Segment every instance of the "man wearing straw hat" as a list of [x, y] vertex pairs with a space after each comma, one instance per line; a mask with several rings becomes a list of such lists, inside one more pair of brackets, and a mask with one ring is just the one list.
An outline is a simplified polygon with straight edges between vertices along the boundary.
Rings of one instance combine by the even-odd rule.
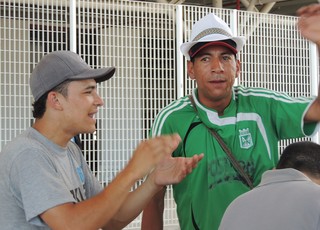
[[[245, 42], [245, 38], [240, 36], [233, 36], [229, 26], [221, 19], [211, 12], [193, 25], [190, 41], [181, 45], [181, 51], [188, 61], [187, 66], [188, 75], [191, 79], [196, 81], [197, 88], [193, 90], [192, 95], [180, 98], [161, 110], [155, 119], [151, 132], [152, 137], [163, 134], [178, 133], [183, 140], [173, 153], [173, 157], [186, 156], [191, 156], [195, 153], [203, 152], [205, 156], [196, 169], [182, 182], [173, 186], [174, 199], [177, 205], [177, 213], [181, 230], [213, 230], [217, 229], [226, 208], [236, 197], [248, 191], [259, 183], [262, 173], [274, 167], [278, 160], [278, 140], [311, 136], [317, 131], [317, 125], [320, 119], [320, 98], [292, 98], [286, 94], [265, 89], [249, 88], [234, 85], [235, 79], [240, 75], [240, 62], [237, 57]], [[320, 15], [313, 5], [311, 9], [299, 11], [301, 17], [299, 27], [303, 36], [320, 46]], [[143, 212], [142, 230], [152, 229], [163, 229], [162, 214], [165, 189], [156, 195]], [[228, 148], [232, 156], [227, 155]]]

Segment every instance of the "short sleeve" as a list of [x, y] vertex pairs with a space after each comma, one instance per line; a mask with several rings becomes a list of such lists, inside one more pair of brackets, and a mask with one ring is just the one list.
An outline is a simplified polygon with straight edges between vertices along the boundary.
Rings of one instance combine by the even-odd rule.
[[36, 225], [43, 225], [43, 223], [39, 217], [40, 214], [51, 208], [64, 203], [75, 202], [74, 198], [57, 172], [51, 159], [44, 154], [41, 154], [40, 150], [31, 149], [33, 150], [25, 150], [18, 155], [15, 159], [10, 170], [10, 185], [13, 195], [15, 196], [19, 206], [25, 210], [26, 218], [27, 221]]

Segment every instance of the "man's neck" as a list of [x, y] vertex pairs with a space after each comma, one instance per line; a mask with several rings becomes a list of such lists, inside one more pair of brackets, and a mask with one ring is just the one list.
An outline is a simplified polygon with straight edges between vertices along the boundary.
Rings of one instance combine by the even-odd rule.
[[62, 147], [66, 147], [68, 143], [73, 136], [72, 135], [68, 135], [64, 132], [63, 128], [59, 125], [54, 124], [54, 122], [51, 123], [51, 124], [41, 118], [42, 119], [36, 119], [36, 120], [32, 127], [35, 129], [49, 140]]

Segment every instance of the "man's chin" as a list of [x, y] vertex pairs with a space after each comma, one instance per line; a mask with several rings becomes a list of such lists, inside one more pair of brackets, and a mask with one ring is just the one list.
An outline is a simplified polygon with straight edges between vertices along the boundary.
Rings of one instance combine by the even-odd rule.
[[84, 130], [80, 133], [92, 134], [96, 131], [96, 127], [92, 128], [86, 130]]

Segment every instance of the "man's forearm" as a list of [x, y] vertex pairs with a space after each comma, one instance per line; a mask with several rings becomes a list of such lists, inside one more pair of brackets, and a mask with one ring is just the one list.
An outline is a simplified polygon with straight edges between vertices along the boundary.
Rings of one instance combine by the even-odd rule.
[[124, 227], [137, 217], [147, 205], [154, 196], [160, 189], [161, 191], [162, 186], [158, 186], [154, 184], [153, 179], [154, 174], [150, 174], [143, 184], [130, 193], [124, 202], [124, 205], [120, 208], [118, 212], [114, 217], [112, 221], [113, 230], [114, 229], [121, 229]]
[[164, 202], [164, 198], [166, 190], [166, 188], [164, 188], [155, 195], [151, 200], [148, 205], [144, 208], [143, 213], [141, 226], [141, 230], [151, 230], [149, 229], [156, 230], [163, 230], [163, 222]]
[[52, 208], [41, 214], [41, 218], [48, 224], [51, 229], [96, 229], [100, 228], [110, 221], [119, 210], [129, 195], [131, 187], [135, 184], [136, 178], [131, 175], [125, 170], [118, 174], [118, 175], [110, 185], [99, 194], [87, 200], [77, 203], [66, 203]]

